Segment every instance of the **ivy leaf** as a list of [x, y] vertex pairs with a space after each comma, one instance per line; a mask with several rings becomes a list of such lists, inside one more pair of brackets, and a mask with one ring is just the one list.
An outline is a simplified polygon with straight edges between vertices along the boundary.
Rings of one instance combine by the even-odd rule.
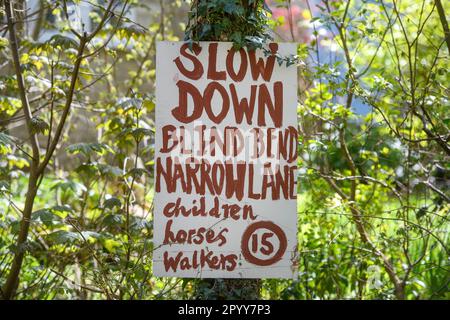
[[230, 1], [226, 2], [226, 3], [224, 7], [224, 11], [229, 14], [233, 14], [236, 11], [237, 7], [235, 3], [231, 1]]
[[263, 1], [263, 9], [268, 12], [268, 13], [273, 14], [272, 10], [270, 8], [267, 4], [266, 1]]
[[200, 34], [200, 38], [204, 37], [208, 35], [212, 29], [211, 25], [207, 24], [204, 24], [202, 27], [201, 33]]

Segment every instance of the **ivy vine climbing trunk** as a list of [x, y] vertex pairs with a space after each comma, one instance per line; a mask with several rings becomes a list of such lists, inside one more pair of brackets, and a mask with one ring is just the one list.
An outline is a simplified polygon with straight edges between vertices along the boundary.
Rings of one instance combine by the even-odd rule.
[[257, 300], [260, 298], [261, 284], [261, 279], [201, 279], [196, 283], [195, 298], [200, 299], [227, 300]]
[[[260, 39], [260, 43], [265, 42], [271, 39], [267, 32], [268, 28], [267, 22], [268, 22], [265, 12], [268, 8], [264, 0], [251, 1], [247, 0], [233, 1], [225, 5], [221, 1], [211, 5], [212, 1], [202, 0], [196, 0], [192, 2], [188, 25], [186, 31], [186, 40], [199, 41], [232, 41], [236, 47], [241, 47], [252, 44], [246, 42], [248, 38]], [[196, 297], [199, 299], [241, 299], [254, 300], [259, 299], [261, 288], [261, 279], [203, 279], [196, 282]], [[222, 23], [226, 20], [227, 24]]]

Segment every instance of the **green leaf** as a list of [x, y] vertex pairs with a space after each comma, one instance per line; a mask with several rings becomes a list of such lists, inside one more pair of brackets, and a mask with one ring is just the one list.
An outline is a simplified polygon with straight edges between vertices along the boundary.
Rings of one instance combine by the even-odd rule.
[[231, 1], [230, 1], [226, 2], [226, 3], [224, 7], [224, 12], [229, 13], [227, 14], [232, 14], [236, 11], [237, 7], [235, 3]]
[[6, 48], [7, 47], [8, 47], [9, 42], [7, 38], [3, 37], [0, 36], [0, 50], [2, 50]]
[[419, 219], [426, 215], [427, 213], [427, 209], [429, 209], [425, 206], [421, 207], [416, 213], [416, 218]]
[[66, 218], [69, 213], [73, 213], [73, 209], [68, 205], [56, 205], [51, 208], [52, 212], [62, 218]]
[[142, 140], [143, 137], [147, 135], [148, 136], [149, 136], [153, 133], [152, 132], [150, 129], [140, 128], [136, 128], [131, 131], [131, 135], [133, 136], [135, 140], [139, 141]]
[[120, 208], [122, 204], [121, 203], [120, 199], [119, 199], [115, 197], [111, 197], [111, 198], [105, 200], [103, 204], [103, 207], [109, 209], [111, 209], [115, 207], [119, 207]]
[[263, 9], [269, 13], [271, 14], [273, 13], [269, 6], [267, 4], [265, 0], [263, 2]]
[[152, 227], [152, 223], [144, 218], [140, 217], [133, 217], [132, 219], [131, 228], [137, 231], [139, 231], [146, 228], [150, 228]]
[[59, 230], [51, 233], [47, 236], [48, 240], [57, 244], [71, 244], [77, 241], [81, 238], [79, 234], [77, 233], [63, 230]]
[[42, 118], [36, 117], [32, 117], [31, 120], [31, 129], [32, 133], [45, 133], [45, 131], [49, 130], [49, 126]]
[[132, 25], [124, 26], [118, 28], [118, 32], [122, 32], [124, 34], [128, 37], [134, 37], [138, 36], [143, 35], [147, 32], [146, 31], [144, 28], [137, 25], [131, 24]]
[[137, 178], [143, 175], [148, 174], [148, 175], [150, 174], [149, 171], [143, 168], [134, 168], [127, 172], [128, 177], [129, 176], [133, 176], [131, 177]]
[[86, 191], [86, 187], [82, 184], [72, 180], [60, 180], [53, 184], [53, 186], [49, 189], [52, 190], [57, 190], [59, 189], [65, 192], [70, 190], [71, 192], [76, 193], [83, 191]]
[[53, 213], [50, 209], [41, 209], [32, 213], [32, 218], [31, 216], [32, 221], [37, 221], [42, 223], [48, 227], [60, 224], [61, 222], [61, 218]]
[[90, 157], [92, 154], [103, 155], [107, 153], [115, 154], [111, 147], [103, 143], [99, 143], [95, 142], [92, 143], [79, 143], [71, 145], [70, 146], [66, 148], [66, 151], [72, 154], [76, 154], [81, 153], [85, 155], [86, 157]]
[[212, 29], [211, 25], [207, 24], [204, 24], [202, 27], [201, 33], [200, 34], [200, 38], [207, 36], [211, 31]]
[[93, 231], [82, 231], [80, 237], [82, 239], [91, 242], [95, 241], [97, 239], [101, 239], [102, 235], [98, 233]]
[[3, 180], [0, 180], [0, 194], [5, 194], [10, 192], [10, 186], [8, 182]]
[[52, 47], [56, 47], [59, 46], [63, 48], [77, 48], [78, 46], [78, 42], [73, 38], [59, 34], [55, 34], [47, 41]]
[[69, 205], [57, 205], [52, 207], [52, 210], [60, 212], [66, 212], [70, 213], [74, 211], [73, 210]]
[[98, 174], [98, 170], [97, 163], [84, 163], [80, 165], [74, 170], [78, 173], [83, 175], [83, 174], [87, 176], [92, 178], [97, 176]]
[[10, 136], [2, 132], [0, 132], [0, 154], [6, 154], [11, 152], [12, 151], [11, 146], [14, 144], [13, 137]]
[[106, 216], [103, 221], [106, 226], [110, 226], [119, 225], [124, 221], [124, 219], [123, 215], [117, 214], [110, 214]]
[[106, 164], [97, 164], [97, 167], [101, 175], [111, 178], [113, 178], [118, 177], [122, 175], [122, 169], [119, 168], [115, 166], [113, 166]]
[[155, 106], [155, 105], [154, 101], [147, 99], [143, 101], [143, 106], [146, 108], [147, 112], [150, 112], [154, 110]]
[[106, 239], [103, 241], [103, 245], [108, 252], [114, 253], [118, 247], [121, 247], [122, 245], [119, 241], [112, 239]]
[[120, 99], [116, 107], [120, 107], [127, 111], [132, 108], [139, 109], [141, 108], [142, 104], [142, 99], [137, 98], [133, 98], [125, 97]]
[[0, 145], [11, 145], [15, 142], [13, 142], [13, 137], [5, 133], [1, 132], [0, 133]]

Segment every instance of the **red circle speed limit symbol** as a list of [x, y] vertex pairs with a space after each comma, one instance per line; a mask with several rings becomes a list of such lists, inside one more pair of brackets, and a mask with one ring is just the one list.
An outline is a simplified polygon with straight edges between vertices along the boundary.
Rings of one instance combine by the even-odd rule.
[[285, 234], [279, 226], [270, 221], [260, 221], [249, 225], [243, 234], [241, 242], [241, 248], [244, 258], [250, 263], [261, 266], [268, 266], [280, 261], [287, 248], [287, 239]]

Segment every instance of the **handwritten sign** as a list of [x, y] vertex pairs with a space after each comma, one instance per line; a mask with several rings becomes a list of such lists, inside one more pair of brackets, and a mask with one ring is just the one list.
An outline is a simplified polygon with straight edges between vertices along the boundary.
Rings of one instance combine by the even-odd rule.
[[205, 278], [291, 278], [296, 276], [297, 247], [296, 184], [297, 138], [297, 80], [296, 67], [277, 64], [277, 57], [296, 54], [295, 44], [268, 44], [266, 50], [233, 50], [230, 42], [202, 42], [190, 46], [181, 42], [158, 42], [157, 47], [156, 70], [156, 123], [154, 225], [154, 254], [153, 269], [156, 276], [198, 277]]

